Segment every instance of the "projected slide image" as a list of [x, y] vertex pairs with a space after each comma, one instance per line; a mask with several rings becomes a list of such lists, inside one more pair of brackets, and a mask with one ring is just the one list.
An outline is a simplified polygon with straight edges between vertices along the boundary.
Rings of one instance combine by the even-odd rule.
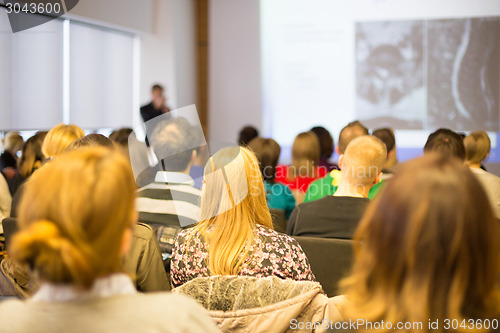
[[426, 109], [423, 57], [424, 53], [423, 21], [366, 22], [357, 23], [356, 28], [356, 104], [357, 118], [361, 119], [370, 128], [389, 126], [402, 129], [419, 129], [423, 128]]
[[500, 20], [496, 18], [464, 18], [460, 19], [369, 22], [360, 22], [356, 24], [356, 116], [370, 128], [388, 126], [401, 129], [435, 129], [441, 127], [448, 127], [467, 131], [481, 129], [489, 131], [498, 131], [500, 107], [499, 97], [500, 85]]
[[428, 21], [428, 111], [429, 123], [437, 127], [451, 126], [467, 130], [475, 130], [480, 129], [494, 131], [499, 131], [499, 112], [500, 70], [499, 61], [500, 21], [496, 18], [473, 18], [471, 19], [437, 20]]

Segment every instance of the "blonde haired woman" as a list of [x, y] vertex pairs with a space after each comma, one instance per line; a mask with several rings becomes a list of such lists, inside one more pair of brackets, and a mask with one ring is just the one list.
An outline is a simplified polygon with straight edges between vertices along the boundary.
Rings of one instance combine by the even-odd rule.
[[[347, 301], [344, 305], [344, 315], [354, 320], [363, 319], [367, 325], [357, 328], [359, 332], [372, 331], [373, 323], [379, 323], [379, 332], [399, 330], [408, 332], [483, 331], [499, 327], [499, 292], [497, 281], [500, 266], [500, 230], [483, 188], [469, 169], [458, 160], [452, 160], [444, 156], [430, 154], [407, 163], [395, 175], [366, 212], [356, 234], [357, 244], [355, 261], [352, 274], [343, 282]], [[398, 323], [410, 325], [405, 327], [397, 327]], [[433, 327], [428, 325], [437, 322]]]
[[307, 259], [300, 246], [293, 238], [276, 232], [272, 228], [272, 221], [266, 201], [262, 177], [257, 159], [249, 149], [242, 147], [229, 147], [221, 150], [211, 157], [205, 168], [205, 183], [202, 190], [201, 207], [201, 222], [193, 228], [182, 231], [176, 239], [172, 255], [171, 268], [171, 280], [173, 287], [179, 286], [197, 277], [216, 275], [237, 275], [263, 277], [274, 275], [284, 279], [315, 281]]
[[34, 173], [26, 185], [20, 207], [19, 222], [21, 229], [14, 239], [10, 249], [11, 257], [21, 264], [29, 265], [42, 282], [41, 287], [29, 301], [5, 301], [0, 304], [0, 319], [5, 332], [63, 332], [140, 332], [217, 331], [204, 312], [195, 302], [185, 298], [160, 293], [152, 295], [137, 294], [130, 278], [122, 273], [121, 260], [129, 247], [133, 227], [136, 222], [136, 213], [134, 209], [135, 186], [128, 161], [120, 154], [104, 148], [93, 148], [64, 154]]
[[496, 217], [500, 220], [500, 177], [486, 171], [481, 168], [481, 164], [486, 160], [490, 153], [491, 145], [490, 139], [487, 133], [483, 131], [475, 131], [466, 136], [464, 140], [466, 155], [465, 163], [469, 166], [471, 170], [484, 187], [495, 212]]
[[56, 156], [65, 151], [68, 146], [75, 141], [85, 136], [84, 131], [79, 127], [75, 125], [71, 124], [67, 125], [63, 124], [59, 124], [52, 128], [47, 134], [43, 142], [42, 151], [46, 159], [50, 159]]

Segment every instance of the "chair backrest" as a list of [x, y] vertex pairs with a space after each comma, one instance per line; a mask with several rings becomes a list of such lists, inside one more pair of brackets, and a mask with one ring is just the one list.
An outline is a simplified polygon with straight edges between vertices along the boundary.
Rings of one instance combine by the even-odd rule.
[[8, 248], [13, 236], [17, 231], [18, 229], [17, 219], [15, 218], [5, 218], [2, 220], [2, 224], [4, 233], [5, 241], [5, 246], [7, 250]]
[[312, 270], [317, 280], [322, 286], [326, 294], [330, 297], [339, 295], [339, 281], [347, 275], [350, 271], [353, 259], [353, 241], [344, 239], [335, 239], [308, 237], [294, 236], [307, 256]]
[[273, 222], [273, 225], [276, 231], [283, 233], [285, 233], [287, 224], [285, 213], [283, 210], [275, 209], [271, 209], [270, 211]]

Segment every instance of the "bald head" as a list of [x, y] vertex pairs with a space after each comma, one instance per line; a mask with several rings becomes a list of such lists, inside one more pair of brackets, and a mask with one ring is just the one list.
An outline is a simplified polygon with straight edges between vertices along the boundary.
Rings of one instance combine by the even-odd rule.
[[379, 139], [373, 136], [366, 135], [354, 139], [350, 142], [346, 149], [342, 159], [341, 170], [342, 168], [342, 177], [351, 184], [367, 186], [372, 185], [381, 171], [387, 156], [387, 152], [385, 144]]
[[344, 154], [347, 147], [351, 141], [358, 137], [363, 136], [369, 134], [368, 129], [364, 126], [358, 121], [355, 121], [350, 123], [342, 129], [339, 136], [338, 149], [338, 154]]

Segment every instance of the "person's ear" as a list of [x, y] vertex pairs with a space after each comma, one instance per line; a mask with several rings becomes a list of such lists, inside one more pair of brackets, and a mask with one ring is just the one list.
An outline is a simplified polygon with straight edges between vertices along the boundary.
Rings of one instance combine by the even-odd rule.
[[335, 146], [335, 152], [338, 154], [336, 155], [340, 155], [338, 147], [338, 146], [339, 145]]
[[196, 158], [198, 155], [197, 151], [198, 150], [194, 149], [192, 151], [191, 161], [193, 162]]
[[395, 154], [395, 149], [394, 149], [390, 151], [389, 151], [387, 155], [387, 158], [393, 157], [391, 156]]
[[342, 167], [344, 159], [344, 155], [342, 155], [344, 154], [340, 155], [338, 163], [339, 168], [342, 169]]

